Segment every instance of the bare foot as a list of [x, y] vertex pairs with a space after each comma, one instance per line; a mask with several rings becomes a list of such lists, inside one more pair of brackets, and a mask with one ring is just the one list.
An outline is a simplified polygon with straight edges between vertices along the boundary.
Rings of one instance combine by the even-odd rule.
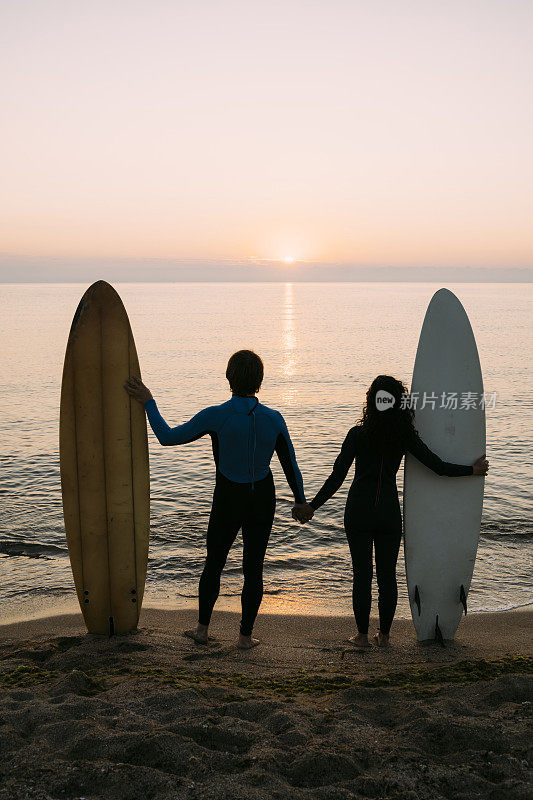
[[198, 624], [195, 629], [187, 630], [184, 632], [184, 636], [193, 639], [196, 643], [201, 644], [208, 644], [208, 627], [203, 625]]
[[259, 645], [260, 641], [256, 639], [251, 636], [245, 636], [239, 633], [238, 645], [237, 645], [239, 649], [247, 650]]
[[371, 647], [367, 634], [362, 634], [358, 633], [357, 635], [349, 637], [348, 641], [357, 647], [362, 648], [366, 648]]
[[374, 641], [375, 641], [377, 646], [382, 647], [389, 646], [390, 642], [389, 639], [389, 635], [385, 635], [379, 630], [374, 637]]

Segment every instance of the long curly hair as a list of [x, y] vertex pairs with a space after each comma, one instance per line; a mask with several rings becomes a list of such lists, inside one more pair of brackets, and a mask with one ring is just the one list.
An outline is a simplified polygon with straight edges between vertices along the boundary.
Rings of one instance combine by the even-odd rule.
[[418, 435], [414, 423], [414, 410], [409, 407], [409, 403], [402, 403], [402, 395], [407, 399], [408, 391], [405, 385], [399, 380], [387, 375], [378, 375], [373, 381], [366, 393], [366, 399], [361, 416], [358, 422], [363, 434], [374, 448], [382, 452], [387, 451], [404, 451], [408, 442]]

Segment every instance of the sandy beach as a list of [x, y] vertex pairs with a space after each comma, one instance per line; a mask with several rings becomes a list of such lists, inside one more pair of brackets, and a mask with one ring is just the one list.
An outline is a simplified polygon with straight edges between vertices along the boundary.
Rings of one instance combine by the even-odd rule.
[[138, 633], [109, 639], [87, 635], [78, 613], [0, 626], [1, 675], [0, 799], [99, 798], [226, 798], [234, 800], [273, 798], [392, 798], [399, 800], [450, 798], [524, 799], [530, 796], [532, 672], [531, 610], [469, 615], [463, 620], [455, 643], [418, 645], [410, 621], [396, 621], [391, 648], [357, 651], [344, 640], [354, 631], [351, 618], [260, 615], [255, 633], [264, 643], [248, 653], [235, 648], [238, 615], [227, 612], [214, 613], [211, 644], [204, 648], [181, 636], [195, 621], [195, 612], [145, 609]]

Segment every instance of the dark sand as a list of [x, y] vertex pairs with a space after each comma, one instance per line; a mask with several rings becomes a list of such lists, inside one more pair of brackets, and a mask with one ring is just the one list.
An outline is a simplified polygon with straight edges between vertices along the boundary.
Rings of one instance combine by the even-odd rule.
[[0, 626], [0, 799], [105, 798], [125, 800], [141, 798], [215, 798], [219, 800], [385, 798], [397, 800], [464, 799], [509, 800], [531, 798], [531, 729], [533, 644], [531, 634], [532, 610], [468, 615], [462, 622], [455, 643], [418, 645], [411, 622], [399, 621], [393, 627], [393, 647], [359, 652], [344, 641], [354, 630], [351, 618], [260, 615], [255, 632], [264, 644], [247, 653], [235, 649], [238, 615], [215, 611], [210, 645], [203, 648], [180, 634], [195, 623], [194, 611], [144, 610], [139, 633], [110, 639], [86, 635], [80, 615], [66, 615]]

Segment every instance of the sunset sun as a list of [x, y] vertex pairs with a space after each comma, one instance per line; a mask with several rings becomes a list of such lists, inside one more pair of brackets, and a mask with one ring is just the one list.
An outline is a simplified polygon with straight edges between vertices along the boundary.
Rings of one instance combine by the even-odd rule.
[[291, 256], [286, 256], [283, 258], [283, 262], [286, 264], [293, 264], [295, 259]]

